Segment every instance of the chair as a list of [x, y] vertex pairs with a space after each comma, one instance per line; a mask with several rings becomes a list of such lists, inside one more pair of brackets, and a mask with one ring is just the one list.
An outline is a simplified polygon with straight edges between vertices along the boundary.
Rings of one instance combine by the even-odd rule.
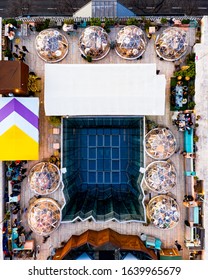
[[154, 249], [161, 250], [161, 245], [162, 243], [160, 239], [150, 236], [147, 236], [145, 243], [146, 247], [149, 248]]

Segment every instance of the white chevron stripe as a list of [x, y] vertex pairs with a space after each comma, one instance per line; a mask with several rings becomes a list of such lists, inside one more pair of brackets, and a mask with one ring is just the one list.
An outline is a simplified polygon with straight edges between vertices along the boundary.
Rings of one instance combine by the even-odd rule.
[[12, 97], [9, 97], [5, 98], [1, 98], [0, 101], [0, 109], [1, 109], [14, 98]]
[[0, 123], [0, 136], [8, 130], [14, 125], [15, 125], [23, 131], [37, 142], [38, 142], [39, 138], [39, 133], [38, 129], [37, 129], [22, 117], [18, 114], [15, 112], [12, 113]]

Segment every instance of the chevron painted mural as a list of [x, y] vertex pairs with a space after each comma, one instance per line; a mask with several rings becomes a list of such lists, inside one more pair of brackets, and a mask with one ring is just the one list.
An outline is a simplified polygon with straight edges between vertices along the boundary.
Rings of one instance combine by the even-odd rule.
[[39, 121], [39, 98], [28, 98], [2, 97], [0, 100], [0, 160], [6, 161], [7, 160], [37, 160], [39, 157], [39, 131], [38, 127]]

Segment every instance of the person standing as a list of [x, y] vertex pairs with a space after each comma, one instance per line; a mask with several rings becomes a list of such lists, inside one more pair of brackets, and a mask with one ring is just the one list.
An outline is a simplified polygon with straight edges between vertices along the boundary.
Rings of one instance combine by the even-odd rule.
[[179, 244], [177, 240], [176, 239], [175, 244], [176, 246], [178, 251], [181, 251], [182, 250], [182, 246]]

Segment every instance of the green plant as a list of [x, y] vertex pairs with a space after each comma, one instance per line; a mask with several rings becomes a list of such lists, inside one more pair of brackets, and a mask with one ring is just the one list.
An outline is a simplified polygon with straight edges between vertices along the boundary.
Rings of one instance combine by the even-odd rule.
[[193, 110], [195, 106], [195, 102], [194, 101], [190, 101], [188, 104], [188, 108], [189, 110]]
[[59, 116], [50, 116], [49, 119], [50, 124], [52, 124], [54, 126], [60, 126], [61, 122], [61, 117]]
[[0, 224], [4, 222], [5, 221], [10, 219], [10, 215], [11, 215], [9, 211], [8, 210], [5, 214], [3, 219], [0, 223]]
[[41, 22], [37, 22], [35, 26], [36, 27], [36, 31], [38, 32], [42, 32], [40, 31], [47, 29], [49, 27], [50, 19], [45, 19], [45, 21]]
[[20, 27], [23, 22], [24, 21], [18, 20], [17, 23], [17, 27]]
[[104, 26], [105, 31], [108, 33], [112, 32], [111, 31], [109, 27], [108, 26]]
[[187, 77], [194, 78], [196, 73], [195, 70], [195, 62], [191, 61], [190, 61], [188, 65], [189, 67], [189, 68], [185, 70], [181, 70], [174, 72], [174, 74], [177, 78], [179, 76], [183, 77]]
[[189, 53], [186, 57], [186, 63], [188, 66], [191, 62], [195, 62], [195, 53]]
[[72, 18], [68, 19], [64, 19], [64, 24], [74, 24], [74, 19]]
[[195, 89], [194, 85], [190, 85], [188, 88], [188, 93], [190, 96], [194, 96], [195, 94]]
[[146, 32], [149, 32], [149, 28], [151, 25], [151, 21], [149, 20], [145, 20], [144, 29], [145, 27]]
[[170, 80], [171, 86], [171, 87], [175, 87], [177, 84], [177, 79], [175, 77], [171, 77], [171, 82]]
[[92, 62], [92, 58], [89, 54], [88, 56], [87, 54], [86, 59], [88, 62]]
[[17, 27], [17, 23], [16, 19], [10, 18], [8, 19], [4, 19], [3, 22], [4, 26], [5, 24], [9, 24], [9, 23], [16, 27]]
[[193, 142], [195, 143], [198, 142], [199, 138], [196, 134], [195, 134], [193, 138]]
[[12, 58], [12, 54], [11, 50], [7, 48], [7, 49], [3, 51], [5, 57], [8, 57], [10, 60]]
[[184, 19], [180, 22], [183, 24], [189, 24], [190, 23], [190, 19]]
[[153, 129], [158, 127], [158, 124], [155, 122], [151, 120], [147, 119], [146, 120], [146, 127], [147, 131], [149, 131]]
[[127, 25], [138, 25], [139, 22], [138, 21], [136, 18], [128, 18], [126, 22]]
[[110, 26], [114, 26], [116, 22], [115, 19], [107, 18], [105, 18], [105, 23], [104, 21], [105, 25], [105, 26], [110, 27]]
[[168, 21], [166, 18], [161, 18], [161, 24], [166, 24]]
[[90, 21], [90, 25], [93, 26], [101, 26], [101, 19], [99, 18], [91, 18]]

